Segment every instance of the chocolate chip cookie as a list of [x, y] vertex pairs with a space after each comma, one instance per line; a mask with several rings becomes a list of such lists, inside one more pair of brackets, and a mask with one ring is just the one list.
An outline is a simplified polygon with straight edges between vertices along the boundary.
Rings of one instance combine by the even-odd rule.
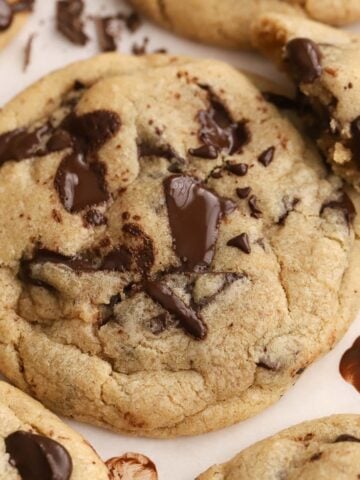
[[262, 17], [254, 28], [254, 41], [262, 51], [271, 56], [290, 74], [299, 89], [298, 106], [310, 134], [315, 140], [336, 173], [360, 190], [360, 80], [357, 74], [357, 66], [360, 59], [360, 36], [337, 30], [308, 20], [296, 21], [291, 17], [273, 14]]
[[350, 480], [359, 478], [360, 466], [359, 456], [360, 452], [360, 415], [337, 415], [303, 423], [283, 431], [244, 450], [228, 463], [212, 467], [206, 472], [199, 476], [197, 480], [265, 480], [282, 479], [293, 480], [297, 479], [310, 480]]
[[129, 0], [134, 7], [164, 27], [186, 37], [199, 41], [232, 48], [243, 47], [250, 48], [250, 33], [251, 25], [258, 16], [264, 13], [274, 12], [285, 13], [297, 17], [310, 17], [329, 24], [338, 25], [345, 24], [360, 18], [360, 3], [356, 0], [250, 0], [188, 0], [184, 2], [173, 0]]
[[29, 14], [32, 10], [34, 0], [0, 0], [0, 49], [4, 47], [18, 32], [24, 24]]
[[84, 479], [108, 480], [108, 470], [95, 452], [82, 437], [73, 431], [37, 402], [15, 388], [4, 382], [0, 382], [0, 480], [86, 480]]
[[57, 412], [122, 432], [157, 437], [199, 433], [220, 428], [251, 416], [277, 400], [295, 381], [304, 368], [333, 346], [353, 317], [359, 289], [354, 260], [354, 230], [355, 208], [340, 179], [327, 171], [315, 149], [245, 76], [226, 64], [157, 55], [138, 58], [107, 54], [51, 74], [10, 102], [0, 113], [0, 292], [0, 369], [7, 377]]

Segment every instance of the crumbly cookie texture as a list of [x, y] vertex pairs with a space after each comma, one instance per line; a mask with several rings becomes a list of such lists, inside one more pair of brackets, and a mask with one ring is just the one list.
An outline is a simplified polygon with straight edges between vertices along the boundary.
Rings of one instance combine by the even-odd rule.
[[249, 48], [251, 44], [250, 39], [251, 24], [261, 14], [272, 12], [286, 13], [295, 17], [310, 17], [330, 24], [337, 25], [345, 24], [360, 18], [360, 3], [356, 0], [250, 0], [188, 0], [184, 2], [179, 2], [175, 0], [129, 0], [132, 5], [142, 13], [148, 16], [162, 26], [186, 37], [199, 41], [232, 48], [244, 47]]
[[0, 115], [0, 260], [0, 368], [12, 381], [59, 413], [126, 433], [158, 437], [194, 434], [217, 429], [249, 417], [277, 400], [293, 383], [304, 368], [333, 346], [353, 318], [359, 299], [358, 253], [354, 247], [354, 205], [342, 189], [342, 181], [327, 171], [311, 143], [304, 140], [291, 123], [270, 104], [244, 75], [224, 64], [213, 61], [198, 61], [161, 55], [138, 58], [109, 54], [70, 66], [45, 78], [5, 106]]
[[197, 480], [270, 480], [279, 479], [294, 480], [298, 479], [309, 480], [351, 480], [359, 478], [360, 472], [360, 415], [336, 415], [329, 417], [303, 423], [283, 431], [276, 435], [247, 448], [229, 462], [222, 465], [215, 466], [199, 476]]
[[0, 382], [0, 480], [17, 480], [21, 478], [35, 478], [39, 480], [52, 478], [60, 480], [83, 480], [91, 478], [98, 480], [105, 480], [109, 479], [107, 468], [87, 442], [78, 434], [72, 430], [39, 403], [5, 382]]
[[25, 23], [31, 11], [33, 2], [32, 0], [0, 0], [0, 49], [6, 46], [18, 33]]
[[298, 98], [300, 110], [310, 133], [315, 139], [334, 170], [360, 192], [360, 81], [357, 69], [360, 58], [360, 36], [341, 31], [307, 20], [298, 21], [285, 15], [264, 15], [255, 26], [253, 31], [254, 43], [266, 54], [270, 56], [291, 75], [301, 92]]

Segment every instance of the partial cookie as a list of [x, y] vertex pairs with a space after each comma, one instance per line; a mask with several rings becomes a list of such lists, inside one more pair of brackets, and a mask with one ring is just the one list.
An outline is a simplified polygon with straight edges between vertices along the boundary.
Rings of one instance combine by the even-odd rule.
[[0, 113], [0, 260], [0, 368], [9, 378], [57, 411], [76, 418], [127, 433], [164, 437], [210, 431], [249, 417], [277, 400], [294, 382], [304, 368], [333, 346], [353, 318], [360, 285], [353, 258], [355, 209], [338, 178], [327, 171], [313, 146], [269, 103], [245, 76], [225, 64], [213, 61], [198, 61], [162, 55], [138, 58], [110, 54], [75, 64], [43, 79], [9, 103]]
[[298, 99], [300, 110], [310, 133], [316, 141], [336, 173], [360, 190], [360, 77], [358, 71], [360, 56], [360, 36], [341, 31], [313, 22], [305, 20], [299, 21], [287, 16], [275, 14], [262, 17], [254, 28], [254, 41], [264, 53], [273, 57], [289, 73], [296, 83], [301, 93]]
[[28, 16], [32, 9], [33, 5], [33, 0], [0, 0], [0, 49], [4, 47], [18, 32], [22, 27], [26, 21]]
[[0, 382], [0, 480], [32, 479], [43, 480], [86, 480], [90, 479], [105, 480], [109, 478], [107, 468], [87, 442], [83, 438], [68, 427], [54, 415], [37, 402], [15, 388], [4, 382]]
[[228, 463], [212, 467], [206, 472], [199, 476], [197, 480], [272, 480], [276, 479], [297, 480], [353, 480], [359, 478], [360, 466], [360, 415], [336, 415], [330, 417], [309, 421], [283, 431], [244, 450]]
[[232, 48], [243, 47], [250, 48], [250, 35], [251, 25], [258, 16], [265, 13], [274, 12], [284, 13], [297, 17], [307, 16], [334, 25], [346, 24], [360, 18], [360, 3], [356, 0], [234, 0], [188, 0], [184, 2], [173, 0], [129, 0], [132, 5], [140, 12], [148, 16], [162, 26], [179, 34], [194, 40]]

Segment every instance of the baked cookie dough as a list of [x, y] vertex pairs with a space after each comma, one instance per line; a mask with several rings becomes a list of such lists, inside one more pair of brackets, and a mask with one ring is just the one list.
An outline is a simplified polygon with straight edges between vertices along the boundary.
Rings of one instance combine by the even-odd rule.
[[86, 480], [90, 479], [107, 480], [109, 474], [105, 465], [86, 441], [40, 404], [17, 389], [4, 382], [0, 381], [0, 480]]
[[315, 149], [242, 73], [217, 61], [199, 61], [162, 55], [137, 58], [108, 53], [51, 74], [10, 102], [0, 113], [0, 369], [9, 379], [56, 411], [78, 419], [126, 433], [156, 437], [196, 434], [217, 429], [252, 416], [278, 399], [310, 363], [330, 349], [346, 329], [358, 305], [359, 280], [354, 253], [354, 207], [339, 178], [328, 172]]
[[251, 25], [256, 18], [263, 13], [276, 12], [288, 14], [298, 18], [307, 16], [329, 24], [342, 25], [360, 19], [360, 2], [356, 0], [220, 0], [188, 0], [184, 1], [172, 0], [129, 0], [132, 5], [140, 12], [146, 15], [162, 26], [183, 36], [188, 37], [194, 40], [226, 47], [250, 47], [250, 33]]
[[335, 415], [329, 417], [306, 422], [283, 431], [276, 435], [253, 445], [243, 451], [228, 463], [212, 467], [206, 472], [199, 476], [197, 480], [272, 480], [276, 479], [297, 480], [351, 480], [359, 478], [360, 466], [360, 415]]
[[25, 23], [32, 9], [33, 4], [33, 0], [0, 0], [0, 50], [15, 36]]
[[360, 192], [360, 77], [357, 71], [360, 59], [360, 36], [341, 31], [307, 20], [299, 20], [283, 15], [264, 15], [254, 27], [254, 43], [266, 54], [274, 58], [277, 63], [289, 73], [299, 89], [298, 106], [308, 128], [310, 135], [314, 137], [318, 145], [336, 173], [341, 176]]

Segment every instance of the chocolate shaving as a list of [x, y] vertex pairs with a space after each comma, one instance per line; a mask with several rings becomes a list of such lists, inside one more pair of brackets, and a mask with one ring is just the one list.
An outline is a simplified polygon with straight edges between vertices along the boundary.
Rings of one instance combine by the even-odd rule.
[[24, 58], [23, 71], [26, 71], [31, 62], [31, 58], [33, 43], [35, 36], [34, 32], [33, 34], [30, 35], [25, 46], [24, 53]]
[[57, 0], [57, 11], [56, 15], [57, 25], [57, 30], [61, 33], [74, 44], [83, 46], [90, 40], [84, 31], [84, 25], [82, 20], [82, 16], [84, 9], [84, 0]]

